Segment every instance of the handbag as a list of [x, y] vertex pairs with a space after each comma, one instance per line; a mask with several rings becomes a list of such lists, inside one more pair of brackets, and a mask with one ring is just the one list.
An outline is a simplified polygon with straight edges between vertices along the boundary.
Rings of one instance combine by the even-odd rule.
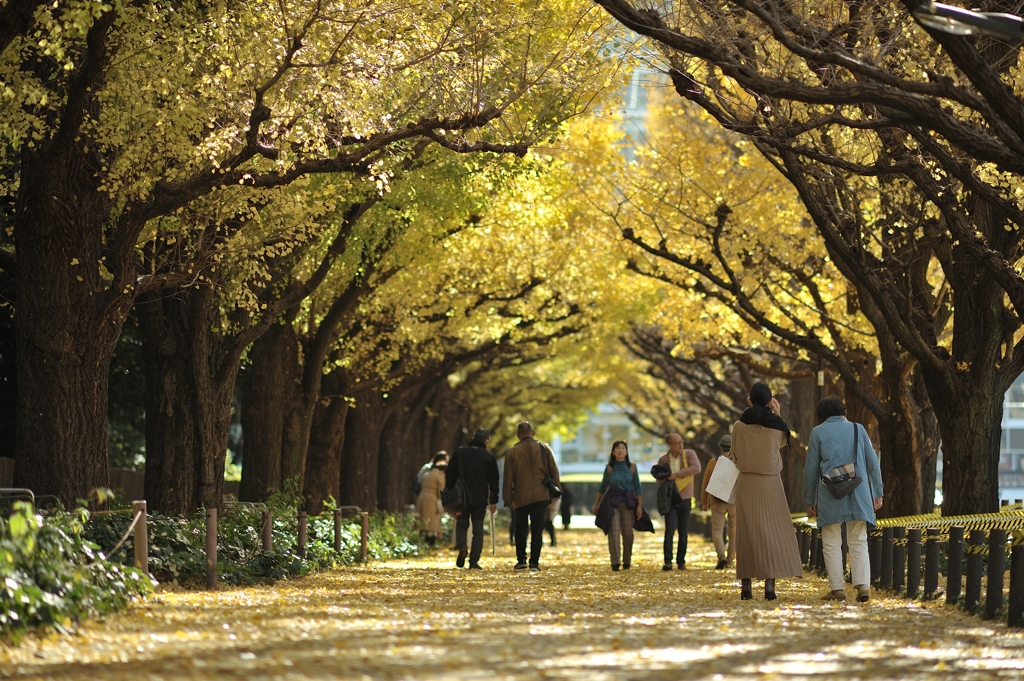
[[446, 512], [454, 516], [457, 513], [461, 511], [466, 504], [467, 497], [465, 485], [461, 477], [459, 477], [451, 488], [446, 488], [441, 491], [441, 500], [442, 506]]
[[822, 481], [836, 499], [841, 499], [847, 496], [862, 483], [863, 478], [857, 474], [856, 464], [859, 430], [858, 425], [854, 423], [855, 434], [854, 438], [853, 461], [849, 464], [834, 468], [822, 475]]
[[735, 503], [735, 487], [739, 472], [734, 462], [723, 455], [717, 458], [713, 472], [705, 489], [708, 494], [722, 501], [729, 503]]

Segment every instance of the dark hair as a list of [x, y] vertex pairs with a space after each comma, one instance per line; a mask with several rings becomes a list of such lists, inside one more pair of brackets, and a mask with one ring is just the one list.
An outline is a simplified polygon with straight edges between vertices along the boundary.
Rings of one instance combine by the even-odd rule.
[[531, 424], [527, 421], [523, 421], [518, 424], [517, 429], [517, 436], [521, 439], [531, 436], [535, 431]]
[[627, 466], [632, 466], [629, 458], [628, 449], [628, 445], [625, 441], [620, 440], [613, 442], [611, 449], [608, 465], [613, 466], [616, 462], [614, 451], [617, 446], [621, 444], [625, 447], [627, 452], [626, 456], [624, 460]]
[[448, 458], [447, 451], [442, 450], [436, 453], [432, 459], [432, 467], [436, 467], [438, 463], [443, 461], [447, 462]]
[[772, 399], [772, 393], [768, 385], [764, 382], [758, 381], [752, 387], [749, 394], [749, 398], [752, 404], [762, 407], [768, 406]]
[[840, 398], [836, 396], [828, 396], [819, 401], [816, 410], [816, 415], [819, 422], [823, 422], [833, 416], [845, 416], [847, 411], [845, 406]]

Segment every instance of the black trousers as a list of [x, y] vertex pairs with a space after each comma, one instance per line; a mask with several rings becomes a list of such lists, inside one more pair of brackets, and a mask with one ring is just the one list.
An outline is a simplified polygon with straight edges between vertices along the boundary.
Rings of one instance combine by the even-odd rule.
[[466, 550], [466, 536], [469, 525], [472, 520], [473, 532], [472, 545], [469, 555], [469, 561], [470, 565], [478, 563], [482, 552], [484, 540], [483, 523], [487, 507], [486, 505], [465, 507], [456, 520], [456, 548], [460, 550]]
[[678, 530], [679, 537], [675, 563], [680, 567], [685, 566], [685, 558], [687, 550], [687, 536], [692, 499], [684, 499], [682, 504], [674, 505], [665, 517], [664, 561], [667, 566], [672, 563], [674, 536]]
[[546, 518], [546, 512], [550, 502], [546, 501], [541, 501], [515, 508], [515, 543], [517, 563], [526, 563], [526, 551], [527, 535], [530, 534], [530, 565], [538, 565], [543, 542], [543, 535]]

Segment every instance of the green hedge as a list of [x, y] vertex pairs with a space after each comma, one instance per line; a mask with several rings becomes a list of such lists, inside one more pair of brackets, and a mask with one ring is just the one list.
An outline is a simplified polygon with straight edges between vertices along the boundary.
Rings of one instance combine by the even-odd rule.
[[0, 519], [0, 638], [16, 641], [29, 628], [49, 627], [64, 631], [75, 621], [122, 609], [133, 599], [151, 592], [155, 584], [140, 571], [103, 558], [98, 545], [88, 540], [83, 530], [89, 514], [83, 509], [44, 517], [34, 512], [30, 503], [16, 502], [9, 517]]

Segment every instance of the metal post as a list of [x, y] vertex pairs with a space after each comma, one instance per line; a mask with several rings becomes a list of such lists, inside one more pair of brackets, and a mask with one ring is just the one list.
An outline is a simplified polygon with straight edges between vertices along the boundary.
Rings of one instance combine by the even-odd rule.
[[272, 511], [267, 510], [262, 513], [262, 546], [263, 550], [269, 552], [273, 550], [273, 518]]
[[885, 589], [890, 589], [892, 586], [893, 568], [893, 539], [894, 535], [892, 527], [884, 527], [882, 531], [882, 546], [880, 564], [879, 587]]
[[927, 530], [927, 537], [925, 543], [925, 564], [924, 587], [924, 599], [933, 599], [938, 588], [940, 548], [940, 530], [933, 528]]
[[870, 568], [871, 574], [871, 583], [877, 583], [881, 573], [882, 541], [882, 531], [875, 528], [870, 532], [869, 539]]
[[1006, 530], [1001, 529], [990, 529], [989, 534], [989, 551], [987, 569], [987, 584], [985, 608], [983, 619], [989, 620], [994, 619], [997, 612], [1003, 605], [1003, 588], [1005, 564]]
[[810, 535], [805, 528], [799, 531], [799, 545], [802, 565], [807, 565], [809, 561], [810, 551]]
[[841, 525], [841, 567], [844, 574], [847, 572], [848, 558], [849, 550], [847, 530], [847, 526], [844, 521]]
[[297, 553], [300, 558], [306, 558], [307, 532], [307, 512], [303, 510], [298, 512], [298, 542]]
[[979, 605], [981, 596], [981, 587], [984, 555], [981, 550], [985, 543], [985, 530], [971, 530], [969, 535], [967, 561], [965, 596], [963, 606], [964, 610], [973, 614]]
[[360, 512], [361, 526], [360, 561], [363, 563], [367, 562], [368, 554], [368, 541], [369, 527], [368, 512]]
[[818, 560], [819, 544], [817, 537], [818, 528], [811, 528], [808, 534], [809, 553], [808, 564], [808, 569], [816, 569]]
[[218, 580], [217, 571], [217, 508], [211, 508], [206, 510], [206, 586], [210, 589], [216, 589]]
[[826, 571], [826, 567], [823, 548], [823, 542], [820, 527], [815, 532], [815, 540], [818, 546], [817, 553], [817, 561], [815, 567], [819, 572], [823, 573]]
[[337, 554], [341, 552], [341, 548], [342, 534], [341, 530], [342, 526], [342, 513], [340, 509], [335, 509], [333, 514], [334, 522], [334, 550]]
[[946, 593], [946, 603], [952, 605], [957, 604], [960, 600], [962, 589], [963, 561], [963, 548], [964, 528], [960, 526], [954, 526], [949, 529], [949, 537], [947, 547], [947, 570]]
[[892, 578], [892, 589], [897, 592], [902, 591], [904, 587], [906, 574], [906, 557], [907, 549], [905, 540], [906, 536], [906, 527], [895, 527], [894, 532]]
[[1018, 530], [1014, 532], [1014, 541], [1011, 551], [1008, 614], [1007, 624], [1011, 627], [1019, 627], [1024, 625], [1024, 545], [1017, 544], [1024, 538], [1024, 533]]
[[921, 577], [921, 559], [922, 555], [921, 532], [920, 528], [910, 528], [908, 532], [907, 555], [907, 596], [911, 598], [917, 598], [919, 594]]
[[141, 516], [133, 531], [133, 539], [135, 567], [148, 575], [149, 574], [148, 563], [148, 554], [147, 503], [145, 500], [132, 502], [133, 512], [133, 517], [141, 513]]
[[1006, 507], [1010, 505], [1010, 500], [1008, 499], [1003, 499], [1001, 500], [1000, 501], [1000, 508]]

